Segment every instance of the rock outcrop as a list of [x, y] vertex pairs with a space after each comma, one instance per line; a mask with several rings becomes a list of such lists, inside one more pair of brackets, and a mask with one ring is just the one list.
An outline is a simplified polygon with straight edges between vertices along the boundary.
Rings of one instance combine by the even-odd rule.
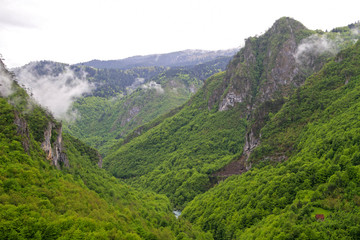
[[17, 134], [21, 136], [21, 142], [24, 149], [27, 154], [30, 154], [30, 135], [28, 125], [25, 119], [19, 116], [21, 115], [16, 111], [14, 113], [15, 118], [14, 123], [17, 127]]
[[252, 37], [246, 40], [245, 45], [234, 57], [228, 66], [222, 88], [226, 91], [221, 92], [213, 102], [219, 102], [218, 111], [224, 111], [228, 110], [239, 104], [243, 104], [241, 111], [245, 111], [243, 115], [250, 122], [245, 138], [245, 142], [241, 164], [245, 164], [240, 169], [251, 169], [251, 164], [247, 161], [252, 152], [260, 143], [260, 129], [264, 126], [270, 112], [275, 113], [281, 108], [285, 98], [289, 96], [295, 89], [303, 84], [310, 72], [303, 72], [301, 64], [296, 59], [297, 49], [302, 39], [310, 36], [313, 32], [309, 30], [299, 22], [285, 17], [280, 19], [263, 35], [259, 37]]
[[54, 123], [50, 121], [48, 124], [48, 126], [44, 132], [44, 140], [41, 145], [42, 148], [45, 152], [48, 160], [51, 160], [52, 164], [58, 168], [59, 169], [64, 166], [69, 168], [69, 161], [65, 153], [64, 152], [62, 133], [62, 128], [61, 124], [58, 126]]

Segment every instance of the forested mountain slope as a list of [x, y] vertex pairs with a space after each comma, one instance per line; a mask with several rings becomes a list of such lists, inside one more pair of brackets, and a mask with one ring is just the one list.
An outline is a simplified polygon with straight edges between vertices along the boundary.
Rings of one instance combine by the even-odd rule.
[[[300, 23], [290, 18], [281, 18], [264, 35], [257, 38], [249, 38], [244, 46], [229, 64], [226, 72], [214, 76], [207, 80], [203, 88], [175, 115], [166, 119], [160, 124], [127, 143], [104, 159], [105, 167], [117, 177], [126, 178], [130, 181], [168, 195], [173, 202], [180, 208], [200, 192], [204, 192], [211, 184], [209, 176], [219, 170], [231, 161], [240, 159], [244, 146], [253, 145], [254, 137], [249, 140], [246, 136], [247, 128], [253, 124], [252, 115], [256, 115], [256, 109], [276, 112], [284, 102], [285, 97], [305, 80], [306, 74], [300, 70], [295, 58], [296, 50], [301, 40], [313, 34]], [[246, 172], [245, 163], [240, 167]]]
[[97, 69], [85, 66], [71, 66], [66, 64], [44, 61], [31, 63], [15, 70], [19, 82], [29, 89], [31, 93], [39, 102], [53, 111], [56, 117], [64, 120], [64, 130], [99, 150], [102, 154], [106, 153], [107, 149], [135, 128], [179, 106], [185, 102], [203, 85], [203, 81], [215, 73], [224, 70], [231, 57], [219, 57], [214, 60], [201, 64], [183, 67], [172, 68], [166, 67], [138, 67], [124, 70], [114, 69]]
[[99, 154], [93, 149], [67, 134], [62, 134], [61, 123], [56, 121], [47, 111], [37, 105], [13, 80], [13, 76], [5, 69], [4, 65], [0, 60], [0, 160], [1, 164], [0, 173], [0, 239], [178, 239], [211, 239], [211, 235], [194, 229], [184, 220], [175, 220], [169, 200], [164, 196], [145, 191], [138, 191], [116, 179], [100, 167], [102, 162]]
[[156, 54], [141, 56], [135, 56], [123, 59], [102, 61], [100, 60], [94, 60], [87, 62], [82, 63], [77, 65], [83, 65], [97, 68], [126, 69], [137, 67], [161, 66], [168, 67], [178, 67], [191, 66], [205, 63], [214, 60], [218, 58], [227, 57], [232, 57], [237, 51], [237, 49], [230, 49], [228, 50], [209, 51], [203, 50], [188, 50], [168, 53], [162, 54]]
[[[359, 146], [360, 134], [360, 41], [357, 44], [341, 52], [332, 60], [327, 63], [322, 70], [310, 77], [303, 86], [297, 89], [277, 114], [268, 116], [270, 119], [261, 130], [260, 144], [249, 157], [255, 167], [250, 171], [239, 176], [233, 176], [192, 201], [183, 211], [183, 216], [206, 230], [210, 230], [217, 239], [360, 239], [360, 150]], [[280, 159], [288, 159], [284, 162], [276, 162]]]
[[74, 102], [73, 109], [81, 116], [72, 122], [68, 122], [66, 126], [69, 131], [75, 136], [96, 148], [103, 154], [107, 153], [109, 148], [120, 139], [124, 138], [127, 134], [137, 127], [146, 123], [158, 117], [183, 104], [203, 85], [203, 81], [210, 76], [224, 69], [231, 58], [226, 57], [202, 64], [180, 68], [171, 68], [151, 78], [150, 81], [146, 81], [128, 90], [127, 95], [114, 97], [115, 98], [86, 97]]
[[[253, 162], [248, 161], [248, 157], [260, 143], [260, 131], [273, 114], [277, 112], [298, 87], [302, 85], [307, 77], [322, 67], [329, 57], [333, 56], [339, 49], [352, 45], [359, 36], [347, 26], [340, 31], [327, 33], [308, 30], [300, 23], [290, 18], [281, 18], [262, 36], [248, 38], [244, 47], [235, 56], [229, 64], [225, 72], [213, 76], [207, 80], [203, 88], [180, 109], [169, 117], [140, 128], [128, 137], [122, 146], [104, 159], [104, 166], [117, 177], [123, 178], [135, 185], [143, 186], [168, 195], [178, 208], [184, 207], [188, 201], [198, 194], [207, 190], [217, 179], [222, 179], [222, 174], [228, 176], [227, 164], [237, 171], [229, 174], [239, 174], [251, 168]], [[325, 48], [320, 51], [314, 51], [322, 41], [329, 41], [331, 48]], [[274, 161], [284, 160], [284, 154], [271, 156]]]

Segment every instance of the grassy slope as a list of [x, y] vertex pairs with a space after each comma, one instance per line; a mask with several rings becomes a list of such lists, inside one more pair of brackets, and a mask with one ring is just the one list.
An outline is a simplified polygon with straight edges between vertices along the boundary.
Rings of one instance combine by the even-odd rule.
[[[257, 167], [242, 175], [232, 177], [204, 194], [197, 197], [183, 210], [183, 216], [205, 229], [212, 231], [215, 239], [250, 239], [254, 238], [271, 239], [358, 239], [360, 232], [360, 171], [359, 150], [360, 130], [359, 120], [360, 114], [360, 43], [340, 53], [335, 60], [331, 61], [317, 74], [308, 79], [305, 85], [298, 90], [283, 107], [267, 124], [262, 130], [262, 143], [251, 158], [254, 163], [258, 163]], [[271, 156], [285, 155], [290, 158], [284, 163], [263, 164], [271, 160]], [[314, 214], [325, 214], [325, 221], [315, 221]]]

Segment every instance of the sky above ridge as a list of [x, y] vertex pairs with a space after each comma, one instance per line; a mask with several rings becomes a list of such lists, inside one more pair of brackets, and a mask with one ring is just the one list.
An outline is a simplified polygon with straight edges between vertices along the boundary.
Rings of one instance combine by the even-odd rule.
[[50, 60], [72, 64], [96, 59], [105, 60], [126, 58], [131, 56], [164, 53], [189, 49], [219, 50], [239, 47], [243, 45], [245, 39], [251, 36], [261, 35], [278, 19], [284, 16], [291, 17], [301, 22], [310, 29], [330, 30], [336, 27], [345, 26], [360, 20], [360, 1], [356, 0], [328, 1], [319, 0], [315, 1], [255, 0], [250, 1], [234, 0], [0, 0], [0, 53], [5, 60], [5, 64], [9, 67], [21, 66], [31, 61]]

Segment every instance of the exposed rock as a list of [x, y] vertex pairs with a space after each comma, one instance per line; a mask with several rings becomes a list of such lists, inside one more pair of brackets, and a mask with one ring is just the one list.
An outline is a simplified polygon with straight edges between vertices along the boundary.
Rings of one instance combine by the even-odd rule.
[[222, 101], [219, 106], [219, 111], [229, 110], [229, 106], [232, 107], [234, 107], [235, 103], [239, 103], [243, 102], [245, 98], [242, 95], [238, 94], [238, 95], [234, 92], [229, 92], [226, 96]]
[[247, 171], [249, 170], [246, 167], [245, 158], [243, 155], [240, 159], [233, 161], [216, 172], [211, 175], [210, 178], [211, 182], [214, 184], [218, 183], [220, 181], [224, 180], [229, 177], [233, 175], [237, 175]]
[[30, 140], [29, 129], [27, 123], [25, 119], [19, 116], [19, 113], [15, 111], [14, 113], [15, 117], [14, 123], [17, 127], [17, 134], [22, 136], [21, 142], [24, 149], [29, 155], [30, 151]]
[[234, 57], [228, 66], [222, 88], [224, 91], [216, 93], [217, 99], [211, 99], [211, 104], [219, 102], [218, 111], [226, 111], [233, 107], [240, 102], [246, 105], [242, 110], [250, 123], [245, 139], [245, 143], [241, 160], [234, 161], [243, 164], [242, 168], [247, 170], [251, 168], [251, 164], [247, 161], [252, 152], [260, 143], [260, 129], [265, 125], [269, 112], [276, 113], [281, 107], [285, 98], [291, 94], [294, 88], [301, 86], [310, 72], [304, 73], [298, 61], [296, 61], [296, 53], [301, 38], [305, 38], [311, 34], [302, 24], [290, 18], [281, 18], [263, 35], [259, 37], [253, 37], [246, 40], [245, 45]]
[[260, 143], [260, 142], [259, 138], [254, 135], [253, 129], [251, 129], [250, 132], [247, 133], [245, 137], [245, 144], [243, 150], [243, 155], [245, 156], [245, 160], [247, 160], [254, 148], [256, 148]]
[[[56, 124], [50, 121], [47, 128], [44, 132], [44, 141], [41, 145], [42, 148], [45, 152], [48, 160], [51, 160], [51, 163], [59, 169], [63, 166], [68, 167], [70, 166], [69, 161], [65, 153], [64, 154], [64, 149], [62, 141], [62, 128], [61, 124], [57, 128]], [[57, 133], [56, 140], [53, 142], [51, 141], [53, 132]]]

